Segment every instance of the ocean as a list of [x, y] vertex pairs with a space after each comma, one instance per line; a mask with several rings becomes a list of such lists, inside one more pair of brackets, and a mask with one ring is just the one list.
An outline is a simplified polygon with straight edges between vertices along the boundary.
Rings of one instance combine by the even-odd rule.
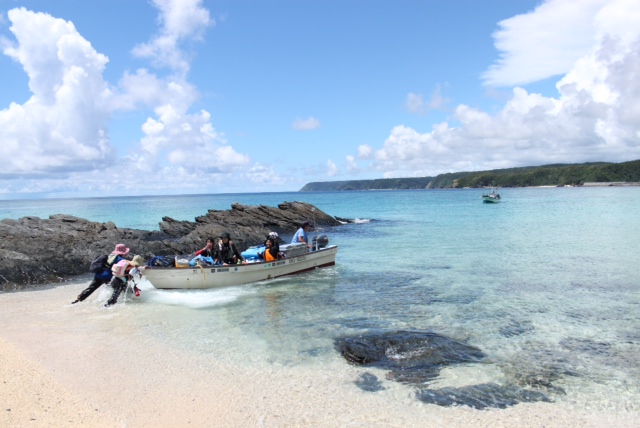
[[[78, 311], [97, 329], [114, 321], [170, 348], [196, 353], [254, 372], [295, 369], [296, 376], [326, 376], [328, 367], [336, 376], [335, 391], [388, 395], [389, 402], [416, 402], [415, 388], [387, 379], [382, 371], [361, 368], [376, 375], [383, 388], [377, 392], [357, 390], [354, 368], [336, 351], [334, 339], [361, 333], [400, 330], [431, 331], [478, 347], [487, 356], [482, 363], [446, 367], [428, 388], [482, 384], [527, 384], [526, 376], [544, 373], [545, 379], [529, 379], [529, 388], [544, 391], [554, 402], [580, 409], [640, 412], [640, 187], [608, 188], [542, 188], [500, 189], [501, 204], [481, 204], [482, 189], [451, 190], [236, 194], [132, 197], [24, 201], [0, 201], [0, 219], [65, 213], [97, 221], [114, 221], [117, 226], [156, 230], [163, 216], [189, 221], [211, 209], [229, 209], [232, 203], [275, 206], [284, 201], [307, 201], [330, 215], [357, 220], [353, 223], [317, 231], [339, 246], [336, 265], [305, 274], [226, 289], [190, 291], [158, 291], [143, 279], [141, 298], [130, 296], [111, 309], [101, 307], [110, 295], [105, 286], [83, 303], [59, 308], [62, 317]], [[53, 288], [67, 290], [69, 303], [90, 280], [88, 275]], [[48, 295], [39, 289], [21, 292], [44, 305]]]

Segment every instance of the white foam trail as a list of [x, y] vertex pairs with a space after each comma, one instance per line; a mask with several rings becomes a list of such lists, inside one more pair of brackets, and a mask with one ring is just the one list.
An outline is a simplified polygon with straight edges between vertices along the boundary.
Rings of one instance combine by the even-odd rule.
[[256, 291], [248, 287], [234, 287], [219, 289], [195, 290], [160, 290], [156, 289], [147, 281], [143, 280], [137, 285], [142, 291], [141, 296], [147, 301], [165, 305], [182, 306], [197, 309], [221, 306], [228, 304], [248, 295], [255, 294]]

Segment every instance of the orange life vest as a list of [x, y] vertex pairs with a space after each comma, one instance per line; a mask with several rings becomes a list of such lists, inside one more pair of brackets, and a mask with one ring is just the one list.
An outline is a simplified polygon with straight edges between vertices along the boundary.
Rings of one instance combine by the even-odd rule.
[[267, 262], [276, 260], [276, 258], [271, 254], [270, 249], [266, 249], [264, 252], [264, 260]]

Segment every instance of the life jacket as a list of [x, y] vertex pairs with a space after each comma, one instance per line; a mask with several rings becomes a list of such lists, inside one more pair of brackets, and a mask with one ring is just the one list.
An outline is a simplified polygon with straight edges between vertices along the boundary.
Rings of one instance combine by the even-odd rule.
[[273, 256], [270, 251], [270, 248], [264, 250], [264, 260], [267, 262], [276, 260], [276, 257]]

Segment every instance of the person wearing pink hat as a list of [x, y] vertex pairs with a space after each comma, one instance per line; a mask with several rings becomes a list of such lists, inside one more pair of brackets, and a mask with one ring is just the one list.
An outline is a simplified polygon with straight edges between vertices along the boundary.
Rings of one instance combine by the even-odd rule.
[[[134, 268], [140, 271], [144, 269], [144, 260], [140, 255], [136, 255], [130, 260], [122, 259], [111, 267], [113, 277], [110, 282], [109, 285], [113, 287], [113, 293], [111, 297], [104, 306], [107, 307], [111, 306], [117, 303], [118, 298], [121, 293], [126, 290], [128, 281], [133, 281], [134, 277]], [[133, 283], [133, 290], [136, 297], [140, 297], [140, 290], [134, 281]]]
[[83, 301], [87, 298], [97, 289], [102, 285], [111, 282], [112, 276], [111, 267], [115, 264], [124, 259], [123, 257], [129, 253], [130, 249], [123, 244], [117, 244], [112, 253], [108, 255], [101, 271], [95, 274], [94, 278], [87, 288], [82, 291], [72, 303], [73, 304]]

